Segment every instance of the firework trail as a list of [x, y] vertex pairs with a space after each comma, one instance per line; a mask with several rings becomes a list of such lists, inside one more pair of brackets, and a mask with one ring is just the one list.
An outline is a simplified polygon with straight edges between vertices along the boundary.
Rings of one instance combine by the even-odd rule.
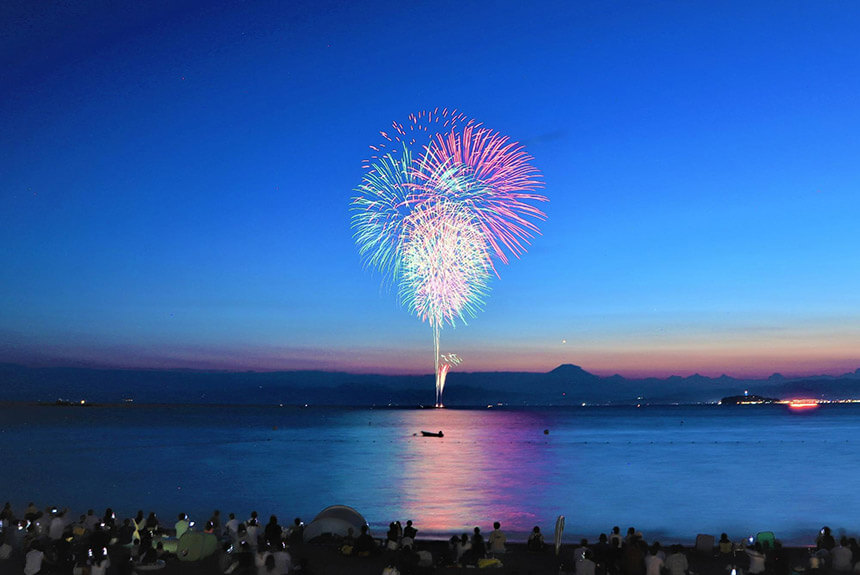
[[430, 324], [433, 334], [437, 397], [437, 406], [441, 406], [441, 396], [444, 385], [444, 373], [440, 372], [440, 330], [446, 322], [453, 326], [458, 318], [465, 323], [465, 315], [476, 315], [488, 290], [490, 267], [485, 239], [472, 214], [461, 203], [441, 202], [433, 204], [419, 204], [405, 221], [402, 254], [402, 275], [399, 288], [400, 301], [417, 316]]
[[519, 257], [539, 229], [534, 221], [546, 217], [533, 203], [548, 200], [535, 191], [542, 187], [538, 170], [531, 165], [532, 158], [518, 144], [455, 111], [437, 110], [410, 115], [408, 123], [393, 122], [391, 132], [381, 132], [385, 142], [371, 147], [374, 153], [362, 166], [367, 169], [352, 201], [352, 225], [360, 256], [365, 266], [380, 270], [385, 280], [397, 285], [400, 302], [423, 321], [427, 321], [433, 330], [437, 401], [439, 407], [449, 363], [446, 359], [440, 364], [439, 341], [441, 327], [477, 314], [489, 292], [490, 275], [497, 272], [494, 259], [506, 264], [510, 256]]
[[436, 403], [437, 407], [443, 407], [442, 400], [446, 378], [449, 371], [454, 365], [458, 365], [463, 361], [455, 354], [452, 353], [439, 355], [439, 364], [437, 368], [437, 382]]

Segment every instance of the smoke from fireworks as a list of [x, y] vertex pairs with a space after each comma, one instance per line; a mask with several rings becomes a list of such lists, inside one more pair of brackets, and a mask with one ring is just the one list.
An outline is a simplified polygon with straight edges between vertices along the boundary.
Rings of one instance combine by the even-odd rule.
[[458, 318], [465, 324], [466, 316], [475, 316], [488, 293], [491, 274], [496, 271], [493, 258], [508, 264], [509, 254], [519, 258], [538, 229], [534, 221], [543, 219], [545, 214], [531, 203], [547, 200], [535, 190], [541, 187], [538, 170], [531, 165], [532, 158], [516, 143], [457, 112], [439, 109], [411, 115], [407, 124], [393, 123], [391, 132], [381, 132], [386, 141], [370, 148], [376, 153], [364, 163], [366, 172], [352, 202], [352, 223], [359, 252], [366, 266], [377, 269], [398, 288], [400, 302], [433, 328], [437, 405], [441, 407], [441, 396], [450, 362], [443, 361], [440, 369], [439, 333], [445, 323], [454, 326]]

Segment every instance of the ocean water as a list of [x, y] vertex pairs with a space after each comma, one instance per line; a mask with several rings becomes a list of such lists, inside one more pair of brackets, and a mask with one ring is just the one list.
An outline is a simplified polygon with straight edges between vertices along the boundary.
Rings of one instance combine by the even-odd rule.
[[[860, 529], [860, 452], [852, 441], [860, 431], [860, 405], [827, 405], [810, 412], [795, 413], [782, 406], [728, 407], [706, 406], [530, 409], [432, 410], [201, 406], [161, 407], [0, 407], [0, 498], [11, 501], [19, 513], [31, 499], [41, 505], [68, 506], [74, 514], [110, 506], [121, 516], [152, 510], [171, 525], [181, 510], [204, 522], [215, 508], [245, 518], [254, 509], [265, 519], [274, 512], [284, 523], [299, 515], [307, 522], [329, 504], [347, 504], [360, 511], [377, 534], [383, 534], [389, 521], [412, 519], [423, 536], [449, 537], [478, 525], [488, 531], [496, 519], [510, 535], [523, 537], [535, 524], [551, 534], [557, 515], [566, 516], [565, 540], [593, 539], [613, 526], [635, 526], [649, 540], [692, 542], [697, 533], [728, 533], [734, 540], [768, 529], [788, 544], [808, 544], [823, 524], [855, 535]], [[445, 438], [421, 438], [420, 430], [444, 431]]]

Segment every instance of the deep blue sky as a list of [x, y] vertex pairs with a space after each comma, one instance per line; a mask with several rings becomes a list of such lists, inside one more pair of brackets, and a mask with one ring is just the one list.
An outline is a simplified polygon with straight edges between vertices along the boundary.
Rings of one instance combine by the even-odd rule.
[[306, 2], [200, 3], [171, 0], [160, 2], [2, 3], [0, 51], [0, 362], [241, 369], [318, 368], [383, 372], [432, 372], [431, 329], [400, 307], [376, 274], [362, 268], [349, 227], [349, 201], [378, 132], [420, 110], [451, 106], [524, 144], [544, 176], [548, 218], [526, 256], [500, 269], [484, 311], [467, 325], [443, 331], [443, 349], [463, 356], [462, 370], [513, 369], [545, 371], [567, 361], [601, 374], [838, 373], [860, 366], [859, 218], [860, 212], [860, 5], [853, 2]]

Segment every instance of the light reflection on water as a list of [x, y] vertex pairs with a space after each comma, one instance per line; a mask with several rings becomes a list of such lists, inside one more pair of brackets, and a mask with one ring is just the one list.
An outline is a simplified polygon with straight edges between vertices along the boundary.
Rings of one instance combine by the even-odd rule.
[[[30, 500], [70, 507], [75, 511], [110, 506], [124, 514], [153, 509], [168, 520], [182, 509], [203, 520], [214, 507], [243, 516], [256, 509], [264, 516], [276, 512], [284, 523], [297, 514], [307, 521], [329, 504], [348, 504], [362, 512], [377, 533], [383, 533], [389, 521], [413, 519], [422, 533], [445, 537], [499, 520], [510, 534], [523, 536], [535, 524], [550, 532], [558, 514], [566, 515], [569, 539], [592, 538], [616, 525], [638, 527], [648, 539], [691, 541], [698, 532], [742, 537], [760, 530], [773, 530], [787, 542], [808, 543], [821, 524], [857, 533], [860, 495], [854, 488], [860, 455], [848, 440], [860, 430], [858, 406], [830, 406], [799, 416], [777, 406], [744, 409], [708, 407], [545, 409], [541, 410], [393, 410], [218, 407], [140, 408], [74, 408], [0, 407], [0, 426], [5, 470], [0, 476], [0, 491], [20, 509]], [[420, 430], [444, 430], [445, 438], [420, 438]]]

